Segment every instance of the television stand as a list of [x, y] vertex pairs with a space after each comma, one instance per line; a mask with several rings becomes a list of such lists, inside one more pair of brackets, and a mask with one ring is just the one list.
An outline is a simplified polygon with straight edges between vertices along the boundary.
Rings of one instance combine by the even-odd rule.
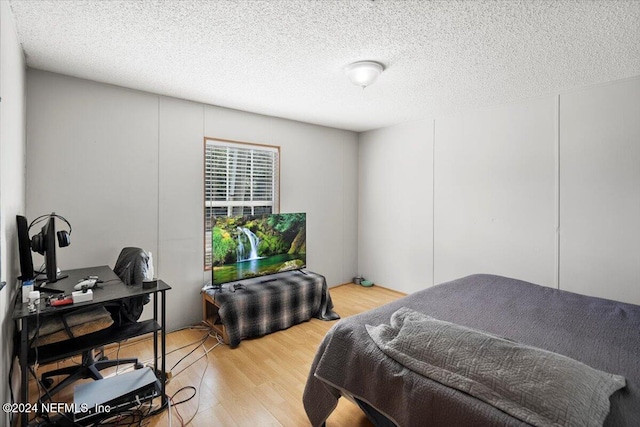
[[315, 273], [299, 274], [295, 270], [274, 274], [265, 281], [264, 277], [245, 279], [238, 282], [242, 287], [229, 292], [209, 289], [202, 293], [203, 313], [203, 321], [222, 337], [225, 343], [233, 347], [237, 347], [242, 339], [261, 336], [284, 329], [312, 318], [327, 320], [339, 319], [338, 315], [332, 311], [333, 306], [324, 276]]
[[229, 339], [226, 328], [219, 314], [220, 304], [216, 298], [221, 290], [214, 290], [215, 294], [211, 294], [207, 292], [203, 292], [202, 296], [203, 312], [203, 322], [215, 332], [222, 337], [224, 343], [229, 344]]

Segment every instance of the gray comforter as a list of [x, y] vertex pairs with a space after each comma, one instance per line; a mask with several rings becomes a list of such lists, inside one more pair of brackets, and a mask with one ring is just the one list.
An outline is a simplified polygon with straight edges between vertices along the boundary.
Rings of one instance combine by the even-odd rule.
[[449, 322], [442, 321], [404, 307], [392, 314], [390, 325], [366, 326], [368, 333], [380, 349], [387, 355], [412, 371], [477, 398], [521, 420], [538, 427], [568, 426], [579, 427], [597, 427], [602, 425], [609, 411], [609, 398], [612, 393], [625, 385], [625, 378], [597, 370], [566, 356], [518, 343]]
[[382, 307], [338, 322], [324, 338], [314, 360], [302, 400], [312, 425], [320, 427], [335, 407], [341, 394], [352, 396], [368, 404], [399, 426], [524, 426], [528, 424], [483, 401], [412, 371], [383, 353], [369, 336], [364, 325], [388, 324], [393, 313], [401, 307], [406, 307], [427, 315], [567, 356], [596, 369], [625, 377], [627, 386], [612, 394], [610, 411], [604, 422], [605, 426], [640, 426], [640, 307], [633, 305], [579, 295], [502, 277], [489, 275], [474, 275], [421, 291]]

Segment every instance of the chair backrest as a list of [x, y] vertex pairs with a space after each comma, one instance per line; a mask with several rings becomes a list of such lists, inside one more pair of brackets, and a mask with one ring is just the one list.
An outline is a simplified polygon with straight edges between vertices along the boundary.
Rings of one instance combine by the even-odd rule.
[[148, 267], [149, 256], [143, 249], [134, 247], [126, 247], [121, 250], [115, 265], [114, 271], [118, 276], [127, 286], [136, 285], [142, 285], [143, 280], [146, 276], [149, 266]]
[[[126, 247], [122, 249], [114, 267], [114, 271], [123, 283], [128, 286], [141, 286], [148, 269], [148, 263], [149, 257], [145, 251], [140, 248], [132, 247]], [[115, 323], [119, 325], [136, 322], [141, 316], [143, 309], [143, 305], [150, 301], [150, 295], [128, 298], [121, 300], [117, 306], [106, 306], [107, 310], [110, 312]]]

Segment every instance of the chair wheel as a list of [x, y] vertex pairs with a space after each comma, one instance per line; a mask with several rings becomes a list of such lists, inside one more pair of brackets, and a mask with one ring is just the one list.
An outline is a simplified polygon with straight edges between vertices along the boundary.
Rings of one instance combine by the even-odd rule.
[[138, 362], [135, 364], [134, 365], [134, 369], [139, 370], [137, 369], [141, 369], [145, 366], [142, 363]]
[[50, 388], [53, 384], [54, 383], [53, 379], [49, 378], [44, 378], [41, 380], [41, 384], [46, 388]]

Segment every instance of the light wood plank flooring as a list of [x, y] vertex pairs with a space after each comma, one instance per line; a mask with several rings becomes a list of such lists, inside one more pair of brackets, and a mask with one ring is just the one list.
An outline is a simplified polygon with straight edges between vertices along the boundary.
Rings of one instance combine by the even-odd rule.
[[[197, 394], [188, 401], [171, 408], [172, 426], [179, 426], [193, 417], [191, 426], [248, 426], [252, 427], [271, 426], [310, 426], [302, 405], [302, 395], [307, 376], [318, 345], [330, 327], [335, 323], [314, 319], [295, 326], [257, 339], [244, 340], [235, 350], [225, 345], [218, 345], [204, 357], [205, 349], [210, 349], [217, 344], [217, 339], [206, 336], [207, 332], [201, 329], [187, 329], [167, 334], [167, 369], [174, 375], [167, 385], [167, 394], [171, 396], [182, 387], [191, 386], [197, 388]], [[351, 284], [347, 284], [330, 289], [336, 312], [344, 318], [371, 309], [400, 298], [403, 294], [377, 286], [367, 288]], [[327, 422], [327, 427], [361, 427], [372, 426], [357, 406], [345, 399], [340, 399], [340, 403]], [[147, 339], [129, 343], [123, 343], [118, 351], [117, 347], [107, 349], [107, 354], [110, 358], [135, 356], [144, 361], [151, 360], [153, 355], [152, 340]], [[168, 426], [168, 412], [164, 412], [144, 421], [142, 425], [157, 427]], [[53, 398], [57, 402], [72, 401], [72, 386]], [[189, 397], [194, 391], [186, 390], [174, 396], [173, 401], [178, 402]], [[43, 372], [55, 366], [41, 366], [38, 372]], [[33, 382], [30, 387], [31, 391], [37, 389]], [[67, 363], [79, 363], [76, 359]], [[185, 356], [196, 347], [191, 355]], [[33, 402], [36, 398], [32, 391]], [[197, 345], [204, 340], [203, 345]]]

